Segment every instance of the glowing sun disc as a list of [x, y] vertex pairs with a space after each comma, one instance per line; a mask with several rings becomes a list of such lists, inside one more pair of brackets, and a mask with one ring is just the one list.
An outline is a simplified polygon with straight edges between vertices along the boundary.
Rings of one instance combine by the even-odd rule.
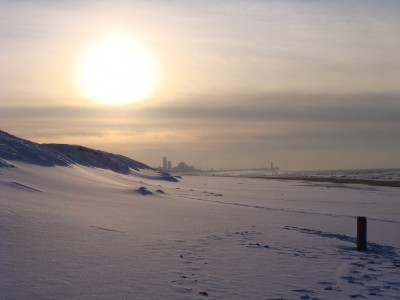
[[147, 96], [154, 90], [157, 73], [155, 69], [154, 62], [148, 53], [126, 36], [122, 35], [111, 35], [92, 45], [84, 54], [81, 61], [78, 66], [78, 75], [77, 81], [79, 88], [83, 95], [93, 100], [110, 105], [115, 105], [124, 104], [141, 100]]

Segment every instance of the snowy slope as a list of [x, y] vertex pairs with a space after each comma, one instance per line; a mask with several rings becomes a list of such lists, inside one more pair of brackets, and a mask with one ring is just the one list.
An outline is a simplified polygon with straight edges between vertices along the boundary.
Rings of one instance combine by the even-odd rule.
[[[18, 162], [16, 168], [0, 168], [0, 299], [353, 299], [400, 299], [400, 235], [400, 189], [359, 185], [317, 184], [241, 178], [183, 177], [180, 183], [121, 174], [108, 170], [75, 165], [71, 168], [57, 166], [50, 168]], [[355, 251], [355, 217], [360, 213], [368, 218], [369, 251], [365, 253]]]
[[39, 144], [19, 138], [2, 131], [0, 131], [0, 167], [13, 167], [16, 162], [27, 163], [46, 167], [79, 165], [83, 166], [110, 170], [122, 174], [131, 174], [132, 170], [135, 175], [156, 178], [162, 178], [165, 180], [176, 181], [176, 179], [164, 173], [159, 172], [144, 164], [121, 155], [118, 155], [77, 145], [57, 144]]
[[[0, 299], [249, 299], [400, 299], [400, 188], [351, 184], [319, 183], [226, 177], [184, 176], [180, 182], [167, 181], [162, 174], [119, 156], [71, 145], [40, 145], [1, 133], [1, 163], [15, 166], [0, 168]], [[356, 252], [356, 218], [359, 214], [368, 217], [368, 252]], [[114, 161], [130, 169], [129, 174], [111, 165]]]
[[[23, 139], [17, 137], [9, 134], [3, 131], [0, 131], [0, 158], [3, 162], [6, 161], [19, 161], [27, 163], [34, 164], [42, 166], [68, 166], [71, 162], [67, 160], [64, 156], [51, 149], [39, 144]], [[9, 162], [9, 166], [13, 164]]]

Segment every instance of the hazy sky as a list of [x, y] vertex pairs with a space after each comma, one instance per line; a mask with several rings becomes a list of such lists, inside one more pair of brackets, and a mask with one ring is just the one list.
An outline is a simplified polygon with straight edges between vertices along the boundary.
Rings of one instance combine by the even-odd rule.
[[[286, 0], [155, 1], [100, 1], [0, 0], [0, 129], [34, 141], [79, 144], [126, 155], [153, 166], [161, 165], [162, 156], [167, 155], [175, 165], [181, 161], [203, 168], [239, 168], [269, 166], [270, 160], [285, 170], [306, 169], [381, 168], [400, 167], [400, 1], [347, 0], [343, 1]], [[76, 88], [76, 74], [83, 51], [106, 32], [127, 32], [150, 54], [157, 66], [158, 81], [152, 94], [139, 102], [123, 106], [106, 106], [87, 99]]]

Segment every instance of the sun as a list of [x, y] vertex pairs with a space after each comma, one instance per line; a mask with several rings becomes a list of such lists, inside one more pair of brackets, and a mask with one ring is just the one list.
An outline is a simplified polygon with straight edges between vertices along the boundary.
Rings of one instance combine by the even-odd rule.
[[119, 105], [139, 101], [149, 96], [155, 89], [157, 78], [158, 76], [154, 60], [151, 56], [150, 53], [133, 40], [126, 34], [114, 33], [106, 36], [89, 46], [83, 54], [77, 68], [77, 85], [82, 95], [98, 102], [109, 105]]

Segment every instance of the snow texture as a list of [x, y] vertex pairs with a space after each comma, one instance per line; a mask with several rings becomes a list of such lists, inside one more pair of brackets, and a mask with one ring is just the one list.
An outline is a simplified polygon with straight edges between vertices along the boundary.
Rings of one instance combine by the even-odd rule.
[[[0, 299], [400, 299], [400, 222], [399, 189], [391, 187], [375, 187], [363, 185], [319, 183], [227, 177], [185, 176], [178, 182], [167, 181], [150, 175], [148, 168], [141, 177], [141, 169], [129, 174], [118, 173], [110, 169], [77, 164], [48, 166], [45, 162], [67, 159], [57, 149], [45, 146], [52, 151], [13, 139], [15, 147], [32, 146], [36, 152], [19, 154], [20, 160], [11, 160], [14, 168], [0, 167]], [[356, 252], [356, 218], [359, 214], [368, 217], [368, 252]], [[41, 163], [34, 163], [41, 152]]]

